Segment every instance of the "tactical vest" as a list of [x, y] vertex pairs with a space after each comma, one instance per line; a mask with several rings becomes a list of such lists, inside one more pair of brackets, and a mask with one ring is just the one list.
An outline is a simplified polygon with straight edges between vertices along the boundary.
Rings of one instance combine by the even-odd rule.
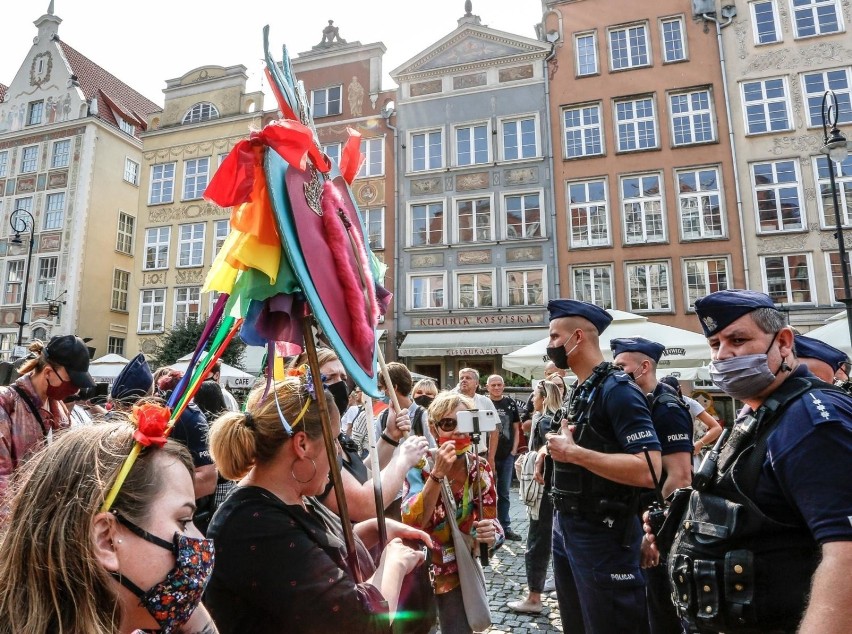
[[[551, 494], [555, 510], [579, 516], [595, 521], [607, 519], [618, 521], [625, 519], [635, 505], [636, 488], [611, 481], [575, 464], [554, 461]], [[568, 415], [575, 427], [574, 440], [578, 446], [601, 453], [614, 454], [623, 452], [608, 421], [595, 413], [595, 407], [600, 398], [600, 389], [607, 378], [620, 370], [610, 363], [602, 363], [595, 368], [592, 375], [577, 389], [572, 397]]]
[[783, 383], [754, 414], [737, 423], [719, 458], [715, 477], [705, 490], [682, 490], [689, 498], [667, 560], [674, 602], [680, 616], [690, 624], [692, 631], [743, 634], [755, 632], [794, 632], [804, 612], [812, 576], [819, 562], [819, 546], [804, 523], [787, 523], [768, 517], [755, 504], [753, 497], [766, 455], [768, 438], [780, 422], [784, 411], [792, 402], [812, 389], [841, 392], [838, 388], [811, 377], [792, 377]]

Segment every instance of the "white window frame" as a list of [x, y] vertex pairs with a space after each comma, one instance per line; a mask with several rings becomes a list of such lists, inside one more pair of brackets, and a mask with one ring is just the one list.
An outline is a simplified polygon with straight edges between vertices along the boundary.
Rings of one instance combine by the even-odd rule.
[[[605, 309], [614, 309], [615, 305], [614, 272], [612, 264], [607, 263], [605, 264], [587, 264], [572, 266], [570, 270], [571, 279], [570, 280], [573, 298], [592, 303]], [[609, 295], [606, 302], [602, 297], [599, 302], [596, 282], [600, 273], [606, 273], [608, 276], [608, 281]], [[588, 288], [591, 298], [587, 297], [585, 292], [578, 291], [577, 281], [577, 274], [582, 271], [589, 271], [589, 286]]]
[[[792, 130], [792, 116], [790, 100], [790, 90], [786, 77], [765, 77], [753, 80], [740, 82], [740, 93], [741, 97], [745, 130], [747, 136], [755, 135], [768, 134]], [[772, 128], [772, 120], [769, 109], [772, 105], [783, 102], [786, 121], [786, 127]], [[759, 107], [762, 111], [762, 122], [767, 130], [751, 130], [749, 120], [749, 107]], [[769, 81], [773, 82], [780, 81], [784, 93], [782, 97], [767, 97], [767, 85]], [[761, 98], [753, 101], [746, 102], [746, 86], [760, 84]]]
[[[834, 305], [842, 304], [842, 300], [838, 299], [835, 290], [835, 276], [833, 272], [833, 266], [831, 260], [831, 256], [836, 254], [838, 261], [838, 268], [837, 279], [840, 291], [845, 294], [839, 250], [831, 250], [824, 253], [826, 272], [826, 277], [828, 281], [828, 285], [830, 302]], [[851, 255], [847, 250], [846, 254], [847, 262], [850, 266], [848, 270], [852, 271], [852, 260]]]
[[[470, 270], [460, 269], [454, 270], [454, 308], [460, 310], [477, 310], [497, 308], [497, 288], [496, 269], [474, 269]], [[469, 275], [473, 276], [474, 291], [473, 306], [462, 306], [462, 293], [460, 283], [460, 277]], [[490, 281], [491, 303], [487, 305], [480, 303], [480, 296], [482, 290], [478, 276], [490, 276]]]
[[[406, 243], [408, 247], [417, 248], [432, 248], [448, 244], [447, 237], [447, 204], [445, 199], [434, 199], [432, 200], [418, 200], [414, 202], [409, 201], [407, 208], [407, 225], [408, 229], [406, 239]], [[428, 208], [431, 205], [440, 205], [442, 210], [442, 220], [441, 241], [434, 243], [428, 242], [424, 244], [414, 244], [413, 237], [413, 212], [415, 207], [424, 206]]]
[[125, 313], [128, 312], [129, 292], [130, 271], [114, 268], [113, 270], [111, 303], [110, 310], [112, 311]]
[[[537, 239], [548, 237], [547, 236], [543, 202], [544, 202], [544, 193], [542, 189], [536, 190], [510, 192], [501, 194], [501, 199], [502, 237], [506, 240]], [[510, 224], [508, 220], [508, 198], [519, 198], [521, 203], [520, 208], [522, 235], [509, 235], [509, 230]], [[527, 203], [526, 198], [529, 196], [538, 196], [539, 220], [530, 222], [527, 218]], [[535, 235], [527, 235], [530, 226], [537, 225], [537, 231]]]
[[[659, 22], [661, 53], [664, 64], [678, 63], [689, 60], [689, 54], [686, 29], [684, 19], [682, 15], [661, 18]], [[682, 56], [677, 58], [669, 59], [668, 56], [666, 25], [674, 23], [679, 24], [680, 45]]]
[[184, 160], [183, 167], [184, 171], [183, 184], [182, 201], [197, 200], [202, 198], [210, 178], [210, 156]]
[[[427, 172], [445, 168], [445, 136], [444, 127], [439, 128], [428, 128], [410, 131], [408, 137], [408, 158], [409, 172]], [[432, 162], [428, 151], [429, 147], [428, 141], [435, 132], [439, 135], [440, 143], [440, 159], [439, 164], [435, 165]], [[415, 139], [420, 136], [424, 136], [424, 167], [419, 169], [415, 169]]]
[[6, 177], [8, 174], [8, 168], [9, 150], [0, 151], [0, 177]]
[[[562, 109], [561, 115], [563, 148], [563, 159], [573, 159], [591, 156], [601, 156], [605, 154], [606, 149], [604, 137], [605, 133], [602, 118], [602, 106], [600, 102], [575, 105]], [[581, 137], [580, 144], [582, 152], [577, 154], [569, 154], [569, 144], [568, 133], [580, 133]], [[577, 112], [580, 120], [580, 125], [569, 127], [566, 114]], [[586, 123], [587, 118], [591, 117], [596, 111], [597, 117], [597, 123]], [[590, 151], [589, 147], [593, 147], [596, 141], [599, 145], [599, 151]]]
[[[424, 311], [445, 310], [449, 304], [447, 281], [447, 271], [419, 271], [416, 273], [407, 273], [406, 288], [406, 303], [408, 311]], [[413, 294], [414, 289], [413, 284], [414, 279], [427, 278], [434, 278], [439, 276], [442, 280], [443, 297], [442, 295], [442, 305], [438, 306], [414, 307]], [[430, 298], [434, 292], [430, 285], [427, 294]]]
[[[26, 261], [23, 259], [11, 259], [6, 262], [3, 295], [3, 305], [16, 305], [21, 304], [22, 294], [24, 283]], [[11, 301], [7, 300], [12, 286], [15, 286], [15, 300]], [[14, 267], [16, 270], [16, 279], [12, 281], [11, 276]]]
[[[51, 160], [50, 165], [51, 169], [57, 169], [67, 167], [70, 163], [70, 153], [71, 139], [61, 139], [53, 142], [51, 152]], [[64, 151], [60, 151], [60, 148], [64, 148]]]
[[[25, 174], [34, 173], [38, 171], [39, 149], [39, 145], [30, 145], [22, 148], [21, 153], [20, 167], [19, 174]], [[33, 150], [35, 154], [31, 158], [29, 155]]]
[[[123, 211], [119, 211], [117, 225], [116, 251], [123, 254], [132, 256], [133, 252], [135, 229], [135, 217]], [[122, 247], [126, 244], [126, 248]]]
[[[674, 303], [672, 295], [672, 270], [671, 261], [667, 259], [660, 260], [638, 261], [625, 262], [624, 266], [626, 297], [626, 304], [628, 312], [641, 313], [670, 313], [674, 312]], [[666, 289], [667, 293], [666, 300], [669, 307], [656, 307], [651, 305], [652, 286], [649, 280], [648, 267], [657, 266], [665, 267], [666, 273]], [[647, 295], [648, 308], [637, 308], [632, 303], [632, 292], [631, 267], [646, 267], [645, 275], [646, 280], [644, 289]]]
[[[756, 0], [749, 3], [753, 36], [753, 42], [755, 46], [761, 46], [778, 43], [783, 41], [783, 35], [779, 20], [779, 10], [776, 0]], [[758, 26], [758, 18], [756, 8], [757, 4], [762, 4], [770, 5], [772, 10], [772, 20], [774, 39], [763, 42], [761, 42], [761, 35]]]
[[131, 136], [135, 135], [135, 125], [121, 117], [117, 117], [117, 119], [120, 130]]
[[124, 356], [126, 343], [126, 339], [124, 337], [110, 336], [108, 338], [108, 346], [107, 350], [108, 354], [117, 354], [120, 356]]
[[139, 185], [140, 163], [126, 157], [123, 178], [125, 181], [135, 186]]
[[[600, 73], [600, 67], [597, 42], [597, 31], [587, 31], [580, 33], [574, 33], [574, 45], [575, 77], [582, 77], [593, 76]], [[593, 53], [593, 61], [594, 69], [589, 72], [582, 72], [582, 67], [584, 62], [581, 58], [581, 53], [579, 41], [587, 38], [591, 38], [592, 45], [591, 49]]]
[[[622, 219], [622, 227], [623, 245], [629, 245], [656, 243], [663, 243], [667, 241], [667, 216], [665, 194], [664, 177], [661, 172], [646, 172], [648, 173], [630, 174], [621, 176], [618, 183], [620, 204]], [[624, 191], [624, 181], [631, 179], [639, 179], [642, 188], [644, 179], [651, 177], [657, 177], [659, 190], [658, 194], [654, 196], [644, 196], [626, 197]], [[631, 239], [628, 235], [627, 226], [627, 205], [635, 205], [640, 205], [642, 229], [641, 237]], [[648, 215], [646, 204], [658, 202], [659, 206], [660, 223], [662, 227], [662, 235], [649, 237], [648, 226]]]
[[[820, 219], [820, 228], [825, 229], [836, 229], [832, 194], [826, 156], [821, 154], [812, 158], [812, 163], [814, 175], [814, 181], [817, 187], [817, 196]], [[846, 228], [852, 226], [852, 185], [852, 156], [848, 156], [840, 166], [834, 161], [828, 160], [835, 174], [835, 182], [839, 205], [838, 209], [841, 221], [841, 227]], [[825, 177], [820, 176], [820, 170], [825, 170]], [[830, 200], [826, 206], [826, 196]]]
[[[145, 250], [143, 254], [142, 271], [148, 271], [169, 269], [171, 226], [159, 226], [157, 227], [147, 227], [145, 235]], [[148, 266], [148, 251], [153, 248], [155, 252], [154, 266]], [[165, 230], [165, 239], [161, 237], [162, 230]], [[162, 254], [162, 265], [156, 265], [160, 260]], [[157, 239], [151, 240], [152, 234]]]
[[64, 191], [51, 193], [46, 195], [43, 219], [43, 230], [48, 231], [61, 230], [64, 222], [66, 195]]
[[[673, 146], [684, 146], [711, 143], [717, 141], [717, 132], [715, 123], [713, 93], [710, 87], [668, 93], [669, 109], [670, 131]], [[688, 127], [690, 140], [679, 142], [675, 123], [676, 119], [684, 119]], [[703, 93], [707, 98], [707, 108], [695, 108], [694, 97]], [[710, 129], [710, 138], [697, 140], [697, 132], [704, 129], [705, 117]], [[686, 109], [680, 112], [675, 112], [675, 102], [676, 98], [686, 98]]]
[[[342, 84], [330, 86], [324, 88], [312, 90], [311, 95], [311, 111], [314, 118], [318, 118], [334, 116], [342, 114], [343, 97]], [[320, 94], [324, 94], [325, 98], [324, 102], [325, 108], [323, 112], [320, 112], [317, 107], [317, 98]], [[338, 92], [336, 99], [329, 99], [329, 92], [335, 90]], [[333, 112], [328, 108], [329, 104], [337, 103], [337, 110]]]
[[46, 256], [44, 257], [39, 257], [36, 269], [36, 288], [33, 303], [45, 303], [50, 299], [56, 298], [56, 285], [58, 278], [58, 256]]
[[[803, 193], [799, 161], [793, 158], [768, 161], [759, 161], [749, 165], [750, 176], [752, 187], [755, 216], [757, 234], [767, 234], [802, 231], [807, 228], [807, 219], [806, 206]], [[799, 207], [800, 221], [798, 226], [791, 228], [785, 228], [783, 224], [781, 200], [779, 194], [780, 190], [795, 188]], [[776, 223], [774, 229], [764, 229], [761, 222], [759, 202], [760, 192], [775, 190], [776, 214]], [[777, 179], [777, 164], [790, 162], [794, 167], [796, 180], [779, 183]], [[772, 184], [757, 184], [754, 170], [757, 165], [772, 165], [773, 180]]]
[[[186, 325], [192, 316], [191, 306], [195, 306], [195, 317], [197, 321], [201, 318], [201, 286], [188, 286], [174, 288], [173, 303], [173, 310], [172, 323], [174, 327], [180, 327]], [[184, 318], [179, 321], [179, 309], [185, 310]]]
[[[380, 137], [362, 138], [360, 144], [360, 151], [364, 155], [365, 159], [356, 177], [357, 178], [377, 177], [385, 175], [385, 137]], [[378, 148], [378, 163], [373, 162], [371, 159], [376, 153], [376, 148]]]
[[[613, 101], [613, 117], [616, 139], [616, 148], [618, 153], [639, 152], [652, 150], [660, 148], [660, 138], [655, 95], [644, 95]], [[640, 125], [646, 133], [648, 121], [653, 125], [653, 145], [640, 146]], [[638, 116], [637, 107], [641, 104], [645, 107], [644, 101], [651, 104], [651, 115], [643, 114]], [[636, 147], [630, 147], [622, 143], [622, 131], [630, 130], [630, 138]], [[624, 112], [625, 118], [621, 120], [619, 112], [620, 106], [631, 104], [631, 116], [627, 119], [627, 111]]]
[[[844, 32], [843, 12], [838, 0], [809, 0], [809, 6], [795, 6], [794, 0], [790, 0], [791, 8], [791, 20], [794, 32], [795, 39], [803, 39], [828, 35]], [[834, 8], [834, 13], [837, 25], [837, 30], [823, 31], [820, 24], [818, 12], [819, 8], [831, 6]], [[814, 24], [814, 33], [804, 34], [800, 34], [798, 19], [798, 14], [803, 13], [809, 11]]]
[[[455, 244], [470, 244], [494, 242], [496, 240], [494, 200], [494, 193], [477, 196], [459, 196], [452, 199], [453, 216], [452, 221], [453, 226], [452, 241]], [[474, 235], [471, 240], [461, 241], [460, 235], [459, 204], [468, 202], [472, 202], [472, 214], [474, 223], [478, 216], [475, 202], [484, 200], [488, 201], [489, 207], [488, 217], [489, 221], [488, 230], [488, 236], [481, 239], [477, 235], [479, 231], [479, 226], [475, 226], [472, 230]]]
[[[712, 292], [720, 290], [729, 290], [732, 286], [732, 280], [731, 263], [730, 258], [726, 256], [716, 257], [704, 256], [706, 257], [690, 257], [682, 259], [682, 271], [684, 302], [686, 305], [686, 312], [695, 312], [694, 303], [690, 296], [690, 289], [688, 268], [690, 264], [697, 263], [702, 263], [704, 266], [701, 272], [704, 279], [703, 287], [701, 293], [698, 297], [704, 296]], [[709, 278], [713, 274], [718, 275], [718, 271], [711, 273], [707, 265], [711, 262], [724, 262], [725, 287], [717, 284], [718, 289], [711, 283]]]
[[185, 114], [182, 120], [182, 125], [198, 123], [219, 118], [219, 112], [215, 105], [209, 102], [198, 102], [191, 107]]
[[[646, 22], [639, 22], [616, 27], [612, 27], [607, 30], [607, 40], [610, 71], [620, 71], [649, 66], [653, 65], [652, 53], [652, 49], [650, 41], [648, 23]], [[622, 66], [616, 67], [613, 52], [613, 34], [618, 32], [625, 32], [627, 45], [627, 63]], [[644, 54], [646, 58], [643, 62], [640, 58], [642, 54], [638, 48], [634, 53], [630, 42], [631, 38], [630, 30], [642, 28], [645, 49]]]
[[[568, 232], [568, 236], [570, 248], [592, 248], [612, 245], [612, 232], [608, 185], [608, 179], [604, 177], [599, 177], [566, 182], [566, 192], [565, 190]], [[605, 216], [605, 237], [601, 239], [592, 239], [592, 225], [590, 220], [593, 207], [598, 208], [603, 207], [603, 212]], [[585, 226], [587, 230], [588, 240], [575, 240], [574, 210], [582, 210], [586, 218]], [[603, 201], [588, 200], [589, 186], [594, 184], [600, 184], [603, 189]], [[576, 203], [572, 201], [572, 187], [582, 186], [587, 200]]]
[[[828, 88], [834, 92], [837, 103], [837, 125], [841, 126], [852, 123], [852, 69], [848, 66], [842, 68], [822, 69], [812, 72], [801, 72], [802, 95], [805, 102], [805, 107], [808, 121], [807, 126], [813, 128], [822, 128], [822, 100], [825, 92]], [[812, 92], [808, 92], [807, 81], [809, 77], [819, 76], [822, 85]], [[838, 81], [842, 74], [845, 86], [839, 85]]]
[[323, 154], [324, 153], [331, 159], [333, 163], [339, 167], [342, 145], [340, 142], [325, 144], [322, 147]]
[[[548, 291], [547, 270], [546, 266], [525, 267], [527, 268], [514, 267], [504, 269], [502, 278], [503, 284], [503, 305], [510, 308], [523, 307], [527, 307], [546, 306], [548, 302]], [[510, 303], [510, 293], [509, 276], [512, 274], [519, 274], [523, 274], [523, 294], [524, 302], [515, 304]], [[529, 303], [530, 284], [528, 278], [528, 273], [541, 273], [541, 295], [542, 299], [541, 303]]]
[[212, 243], [211, 259], [215, 259], [224, 244], [230, 231], [230, 221], [227, 219], [213, 220]]
[[[371, 250], [375, 251], [384, 250], [385, 246], [385, 207], [376, 207], [374, 208], [367, 208], [363, 209], [364, 228], [366, 233], [366, 238]], [[379, 232], [379, 245], [373, 244], [370, 231], [372, 222], [377, 218], [380, 231]]]
[[26, 111], [25, 126], [30, 126], [39, 125], [44, 122], [45, 106], [44, 100], [38, 100], [27, 103]]
[[[675, 190], [678, 198], [678, 214], [681, 239], [685, 241], [710, 240], [726, 239], [727, 233], [724, 192], [722, 188], [721, 169], [715, 165], [684, 169], [676, 169], [674, 173]], [[698, 211], [699, 235], [695, 236], [686, 236], [684, 217], [684, 201], [697, 200], [696, 207]], [[704, 201], [714, 196], [717, 200], [719, 217], [719, 234], [709, 234], [707, 229], [708, 223], [704, 212], [705, 206]], [[680, 192], [680, 176], [687, 173], [693, 173], [698, 190], [690, 192]], [[700, 172], [715, 171], [716, 190], [701, 189]]]
[[[452, 126], [452, 165], [455, 167], [470, 167], [478, 165], [485, 165], [492, 162], [492, 134], [491, 125], [489, 120], [482, 120], [478, 121], [468, 122]], [[477, 159], [476, 142], [476, 133], [477, 129], [484, 129], [485, 155], [481, 160]], [[464, 141], [468, 142], [470, 149], [470, 157], [468, 162], [462, 162], [461, 153], [462, 139], [459, 138], [462, 132], [466, 132]]]
[[[164, 332], [165, 326], [165, 318], [166, 288], [154, 288], [140, 290], [138, 325], [136, 330], [140, 333], [159, 333]], [[159, 306], [159, 325], [156, 323], [157, 311]], [[146, 311], [150, 311], [147, 320], [144, 320]], [[150, 300], [146, 302], [146, 295], [150, 294]]]
[[[498, 120], [498, 127], [500, 131], [500, 155], [502, 161], [521, 161], [535, 159], [541, 157], [541, 144], [539, 130], [540, 129], [538, 113], [529, 113], [523, 115], [508, 117], [503, 117]], [[524, 134], [520, 127], [527, 121], [532, 121], [534, 138], [534, 153], [530, 155], [525, 153], [525, 148], [529, 148], [529, 144], [524, 143]], [[517, 140], [517, 149], [518, 156], [513, 158], [507, 157], [507, 152], [508, 144], [506, 143], [507, 133], [507, 126], [515, 126], [515, 136]]]
[[[176, 172], [176, 161], [151, 165], [151, 174], [148, 199], [148, 205], [168, 204], [174, 202], [174, 196]], [[155, 200], [155, 189], [159, 190], [158, 196]]]
[[[206, 223], [202, 222], [196, 223], [188, 223], [178, 225], [178, 255], [176, 265], [177, 268], [197, 268], [204, 265], [204, 246], [206, 231]], [[188, 230], [192, 233], [187, 237], [184, 236], [184, 230]], [[200, 230], [200, 235], [196, 235], [196, 230]]]
[[[816, 304], [816, 292], [817, 288], [815, 283], [812, 256], [811, 252], [804, 252], [802, 253], [781, 253], [760, 255], [760, 269], [763, 291], [772, 298], [776, 303], [788, 305], [811, 305]], [[766, 260], [769, 258], [780, 258], [784, 260], [784, 272], [786, 291], [786, 297], [788, 301], [782, 302], [777, 301], [769, 292], [769, 285], [766, 267]], [[804, 256], [808, 274], [806, 288], [811, 298], [807, 301], [793, 301], [795, 291], [791, 287], [790, 263], [789, 258]]]

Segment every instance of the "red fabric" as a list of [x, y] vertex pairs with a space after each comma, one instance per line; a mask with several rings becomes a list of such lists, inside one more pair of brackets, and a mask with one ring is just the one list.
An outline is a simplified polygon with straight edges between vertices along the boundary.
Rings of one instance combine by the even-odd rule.
[[133, 415], [138, 429], [133, 434], [134, 439], [144, 446], [151, 446], [162, 447], [166, 442], [167, 429], [171, 412], [169, 408], [153, 403], [147, 403], [140, 406], [133, 406]]
[[274, 245], [280, 245], [281, 242], [267, 189], [266, 177], [262, 166], [264, 147], [259, 144], [252, 147], [255, 169], [250, 198], [250, 202], [234, 208], [231, 215], [231, 227], [243, 233], [256, 237], [261, 244]]
[[287, 101], [279, 89], [277, 84], [268, 67], [265, 69], [265, 73], [272, 91], [275, 97], [279, 107], [279, 110], [284, 118], [293, 120], [297, 120], [298, 118], [290, 107]]
[[351, 184], [357, 175], [365, 159], [360, 151], [361, 133], [351, 127], [347, 127], [349, 138], [346, 143], [341, 154], [340, 167], [341, 174], [347, 183]]

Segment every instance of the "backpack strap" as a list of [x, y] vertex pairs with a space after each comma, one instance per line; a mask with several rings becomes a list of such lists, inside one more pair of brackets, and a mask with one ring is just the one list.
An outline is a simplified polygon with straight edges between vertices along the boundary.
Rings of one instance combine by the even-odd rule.
[[44, 438], [46, 438], [49, 431], [40, 413], [27, 393], [19, 385], [11, 385], [10, 387], [17, 393], [26, 404], [34, 417], [39, 423], [42, 429]]

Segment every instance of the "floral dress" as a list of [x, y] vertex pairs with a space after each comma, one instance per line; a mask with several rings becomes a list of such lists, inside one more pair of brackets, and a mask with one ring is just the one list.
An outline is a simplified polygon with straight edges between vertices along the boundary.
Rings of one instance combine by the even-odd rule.
[[[431, 565], [434, 576], [434, 590], [436, 594], [447, 593], [459, 586], [458, 567], [456, 562], [450, 525], [447, 520], [447, 512], [440, 496], [429, 522], [423, 523], [424, 505], [423, 486], [430, 474], [426, 468], [413, 467], [408, 473], [403, 488], [402, 521], [410, 526], [421, 527], [431, 536], [435, 545], [431, 551]], [[467, 464], [467, 476], [463, 482], [451, 481], [451, 489], [457, 506], [456, 521], [462, 533], [475, 536], [474, 522], [480, 519], [494, 519], [496, 524], [497, 513], [495, 481], [489, 465], [483, 458], [478, 458], [479, 465], [472, 452], [463, 454]], [[482, 494], [482, 518], [479, 517], [477, 494], [477, 479], [479, 475]], [[503, 529], [497, 524], [498, 544], [503, 541]]]

